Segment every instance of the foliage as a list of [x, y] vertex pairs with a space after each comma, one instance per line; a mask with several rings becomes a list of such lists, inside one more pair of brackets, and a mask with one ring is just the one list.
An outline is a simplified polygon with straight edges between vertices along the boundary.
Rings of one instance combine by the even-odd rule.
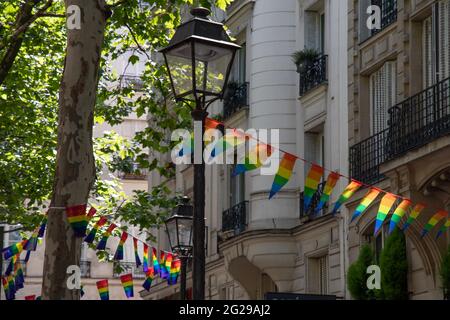
[[349, 267], [347, 275], [347, 280], [348, 288], [353, 298], [359, 300], [369, 300], [374, 298], [374, 290], [369, 290], [367, 287], [367, 280], [368, 276], [367, 271], [368, 266], [372, 265], [374, 261], [374, 255], [371, 246], [367, 244], [362, 246], [361, 246], [359, 255], [357, 260]]
[[449, 245], [448, 250], [441, 263], [440, 270], [440, 274], [442, 285], [444, 297], [444, 299], [450, 300], [450, 247]]
[[313, 61], [319, 57], [319, 53], [314, 49], [306, 48], [305, 49], [297, 51], [295, 51], [292, 55], [293, 62], [296, 64], [299, 71], [303, 68], [309, 63]]
[[407, 276], [408, 270], [408, 265], [406, 253], [406, 245], [405, 238], [402, 232], [397, 229], [387, 238], [380, 257], [381, 281], [381, 289], [378, 296], [380, 298], [388, 300], [408, 300]]

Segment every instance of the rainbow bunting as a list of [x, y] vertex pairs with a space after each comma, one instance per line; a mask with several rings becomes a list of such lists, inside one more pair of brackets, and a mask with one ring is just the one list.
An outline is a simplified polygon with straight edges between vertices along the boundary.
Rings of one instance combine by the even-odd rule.
[[405, 214], [412, 203], [410, 199], [404, 199], [396, 209], [393, 214], [390, 221], [389, 229], [388, 234], [391, 234], [401, 219]]
[[437, 239], [450, 227], [450, 219], [449, 217], [443, 226], [442, 224], [442, 226], [438, 232], [436, 236], [436, 240]]
[[109, 295], [108, 280], [106, 279], [98, 281], [96, 283], [101, 300], [109, 300]]
[[6, 270], [4, 274], [6, 275], [4, 276], [8, 276], [13, 272], [14, 268], [14, 259], [11, 259]]
[[101, 217], [97, 222], [92, 228], [88, 235], [85, 237], [84, 241], [88, 243], [92, 243], [94, 241], [96, 234], [101, 227], [106, 224], [107, 220], [108, 221], [106, 217]]
[[273, 182], [270, 193], [269, 198], [270, 199], [277, 193], [287, 184], [292, 174], [297, 158], [291, 154], [285, 152], [281, 161]]
[[15, 292], [14, 281], [11, 282], [10, 280], [12, 279], [12, 275], [11, 275], [7, 277], [2, 277], [2, 283], [4, 290], [5, 294], [5, 298], [8, 300], [14, 300], [15, 298]]
[[160, 276], [162, 277], [160, 278], [166, 279], [168, 278], [170, 274], [171, 266], [173, 258], [173, 257], [172, 253], [168, 252], [166, 252], [165, 257], [165, 261], [164, 266], [165, 264], [164, 270], [164, 274]]
[[83, 297], [85, 294], [84, 287], [82, 284], [80, 287], [80, 297]]
[[177, 282], [178, 276], [180, 272], [181, 266], [181, 260], [179, 259], [174, 259], [171, 264], [170, 272], [167, 281], [168, 279], [168, 285], [175, 285]]
[[161, 271], [159, 262], [158, 261], [157, 254], [157, 250], [156, 248], [152, 248], [152, 261], [155, 275], [156, 274], [160, 274]]
[[88, 220], [86, 216], [86, 205], [75, 205], [77, 206], [67, 207], [66, 209], [66, 213], [68, 220], [69, 224], [73, 227], [74, 234], [77, 237], [84, 237], [86, 234], [86, 229], [88, 224]]
[[213, 158], [217, 156], [225, 151], [230, 149], [234, 149], [235, 147], [245, 143], [245, 139], [243, 135], [239, 134], [239, 132], [233, 129], [232, 133], [227, 134], [220, 138], [211, 152], [211, 158]]
[[2, 252], [4, 259], [5, 260], [6, 260], [22, 252], [24, 247], [27, 245], [28, 240], [25, 239], [20, 242], [14, 244], [10, 246], [3, 249], [2, 248]]
[[351, 219], [351, 222], [356, 218], [361, 215], [376, 198], [380, 193], [382, 191], [376, 188], [371, 188], [362, 200], [361, 202], [356, 209]]
[[47, 216], [45, 216], [40, 226], [38, 234], [38, 238], [42, 238], [44, 234], [47, 222]]
[[162, 250], [160, 250], [160, 257], [159, 261], [160, 267], [160, 276], [161, 278], [164, 273], [165, 275], [165, 261], [166, 255], [164, 251]]
[[411, 223], [415, 221], [419, 215], [423, 210], [426, 206], [424, 204], [420, 203], [418, 204], [416, 204], [416, 205], [413, 209], [406, 222], [403, 226], [402, 232], [406, 231], [411, 224]]
[[27, 295], [29, 296], [25, 296], [24, 299], [25, 300], [36, 300], [36, 295]]
[[120, 279], [126, 295], [128, 299], [129, 298], [134, 297], [133, 284], [133, 278], [131, 273], [129, 274], [128, 274], [120, 276]]
[[138, 239], [134, 237], [133, 238], [133, 244], [134, 248], [135, 258], [136, 267], [138, 267], [142, 264], [139, 256], [138, 249]]
[[16, 291], [24, 287], [23, 285], [25, 281], [22, 268], [20, 261], [20, 254], [19, 254], [14, 257], [13, 256], [14, 266], [14, 279]]
[[258, 143], [253, 150], [249, 152], [249, 156], [245, 157], [244, 163], [238, 163], [235, 167], [232, 175], [235, 176], [239, 175], [248, 171], [254, 170], [262, 166], [272, 154], [273, 150], [271, 146], [266, 144]]
[[[179, 158], [187, 155], [192, 154], [192, 152], [194, 144], [194, 134], [192, 131], [191, 135], [190, 140], [186, 142], [185, 143], [180, 150], [178, 154]], [[210, 129], [215, 129], [222, 125], [221, 124], [221, 123], [209, 118], [205, 118], [205, 130]]]
[[37, 247], [38, 241], [38, 234], [39, 230], [37, 229], [36, 229], [28, 240], [27, 244], [24, 246], [24, 250], [31, 251], [35, 251]]
[[149, 247], [148, 245], [144, 243], [143, 246], [143, 270], [145, 274], [148, 271], [149, 267], [149, 262], [148, 258], [149, 256], [149, 252], [148, 254]]
[[115, 260], [123, 260], [124, 247], [124, 243], [125, 243], [128, 237], [128, 233], [124, 231], [123, 231], [114, 257]]
[[328, 176], [327, 181], [324, 187], [323, 192], [319, 201], [318, 205], [316, 206], [315, 213], [317, 214], [329, 200], [329, 198], [336, 184], [340, 177], [339, 173], [331, 172]]
[[151, 287], [152, 281], [154, 280], [155, 276], [155, 272], [154, 267], [149, 267], [147, 272], [146, 274], [146, 278], [142, 286], [143, 286], [146, 291], [149, 291]]
[[315, 164], [312, 164], [311, 168], [306, 178], [304, 191], [303, 195], [304, 199], [304, 211], [307, 212], [312, 201], [312, 199], [318, 188], [318, 186], [322, 177], [324, 172], [323, 168]]
[[421, 237], [423, 237], [430, 232], [433, 227], [440, 221], [443, 219], [448, 218], [448, 212], [444, 210], [439, 210], [437, 213], [432, 216], [423, 229]]
[[24, 261], [26, 264], [28, 262], [30, 257], [31, 251], [27, 251]]
[[96, 248], [98, 250], [105, 250], [108, 238], [111, 236], [112, 232], [117, 226], [116, 224], [112, 223], [108, 228], [102, 237]]
[[375, 226], [374, 235], [376, 235], [378, 231], [379, 231], [389, 212], [396, 201], [398, 197], [391, 193], [386, 193], [383, 197], [380, 203], [379, 209], [376, 217], [376, 221]]
[[97, 211], [94, 207], [91, 207], [87, 214], [87, 216], [86, 216], [89, 222], [92, 218], [93, 218]]
[[345, 189], [334, 206], [332, 214], [335, 215], [337, 211], [342, 205], [345, 202], [362, 186], [362, 183], [355, 180], [352, 180], [348, 186]]

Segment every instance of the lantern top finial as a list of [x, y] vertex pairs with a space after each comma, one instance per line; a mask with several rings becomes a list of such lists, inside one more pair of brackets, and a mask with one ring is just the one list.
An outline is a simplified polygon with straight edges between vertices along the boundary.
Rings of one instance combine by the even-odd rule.
[[205, 19], [209, 19], [207, 17], [209, 16], [211, 12], [209, 9], [202, 7], [195, 7], [197, 8], [192, 8], [190, 12], [192, 16], [201, 18]]

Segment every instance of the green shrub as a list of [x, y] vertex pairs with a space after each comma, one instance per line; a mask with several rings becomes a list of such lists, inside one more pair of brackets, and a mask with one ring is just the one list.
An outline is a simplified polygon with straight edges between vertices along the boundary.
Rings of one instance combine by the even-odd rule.
[[444, 297], [444, 299], [450, 300], [450, 245], [447, 252], [447, 253], [443, 258], [440, 269], [440, 274], [442, 285]]
[[388, 237], [380, 256], [381, 281], [381, 290], [378, 290], [377, 294], [377, 298], [389, 300], [407, 300], [408, 296], [407, 279], [408, 265], [406, 253], [406, 245], [405, 238], [402, 232], [397, 229]]
[[373, 251], [369, 245], [363, 245], [360, 249], [359, 258], [348, 268], [347, 280], [348, 288], [353, 298], [359, 300], [369, 300], [375, 298], [374, 291], [367, 288], [367, 280], [368, 276], [367, 271], [368, 266], [372, 265], [374, 261], [373, 256]]

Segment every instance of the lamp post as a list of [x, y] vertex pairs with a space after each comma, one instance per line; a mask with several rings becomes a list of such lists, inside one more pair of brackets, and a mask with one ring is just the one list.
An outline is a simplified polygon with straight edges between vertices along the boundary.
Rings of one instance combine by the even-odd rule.
[[187, 264], [192, 254], [192, 232], [193, 212], [193, 208], [189, 203], [189, 197], [182, 197], [182, 203], [176, 206], [173, 211], [171, 216], [165, 221], [166, 229], [168, 235], [170, 246], [173, 252], [177, 253], [181, 261], [181, 268], [180, 291], [181, 300], [186, 300], [186, 274]]
[[195, 140], [194, 151], [194, 206], [193, 229], [193, 299], [198, 300], [203, 300], [205, 295], [205, 215], [204, 209], [205, 205], [205, 169], [202, 157], [204, 148], [203, 137], [205, 120], [208, 114], [207, 109], [210, 104], [218, 99], [222, 99], [236, 52], [240, 47], [231, 41], [222, 24], [210, 20], [207, 16], [211, 13], [208, 9], [199, 7], [191, 10], [192, 19], [180, 25], [177, 29], [168, 46], [160, 51], [163, 55], [169, 75], [172, 88], [176, 101], [181, 101], [196, 105], [191, 111], [192, 120], [201, 122], [201, 142]]

